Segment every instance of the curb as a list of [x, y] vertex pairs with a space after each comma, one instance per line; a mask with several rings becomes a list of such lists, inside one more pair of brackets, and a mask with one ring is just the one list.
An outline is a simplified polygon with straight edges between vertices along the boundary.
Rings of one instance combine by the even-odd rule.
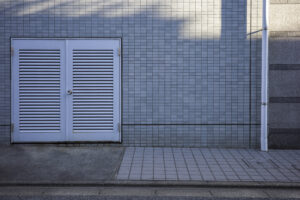
[[271, 188], [294, 189], [300, 189], [300, 182], [291, 183], [287, 182], [230, 182], [226, 181], [222, 182], [216, 181], [137, 181], [129, 181], [125, 180], [123, 181], [112, 181], [90, 182], [64, 182], [66, 183], [58, 182], [18, 182], [0, 183], [0, 187], [23, 186], [30, 186], [34, 187], [38, 186], [45, 187], [110, 187], [114, 186], [123, 187], [201, 187], [206, 188], [204, 187], [233, 188]]

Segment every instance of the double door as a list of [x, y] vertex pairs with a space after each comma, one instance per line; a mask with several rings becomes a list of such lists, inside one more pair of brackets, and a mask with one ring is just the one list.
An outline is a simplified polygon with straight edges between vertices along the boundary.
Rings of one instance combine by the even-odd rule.
[[115, 39], [12, 39], [12, 122], [13, 126], [12, 137], [12, 142], [46, 142], [91, 141], [120, 141], [120, 39]]

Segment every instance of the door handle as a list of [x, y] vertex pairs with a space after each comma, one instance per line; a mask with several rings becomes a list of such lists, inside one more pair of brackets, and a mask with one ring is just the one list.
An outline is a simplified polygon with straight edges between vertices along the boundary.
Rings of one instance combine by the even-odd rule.
[[67, 94], [70, 95], [72, 94], [72, 90], [70, 88], [68, 91], [67, 89]]

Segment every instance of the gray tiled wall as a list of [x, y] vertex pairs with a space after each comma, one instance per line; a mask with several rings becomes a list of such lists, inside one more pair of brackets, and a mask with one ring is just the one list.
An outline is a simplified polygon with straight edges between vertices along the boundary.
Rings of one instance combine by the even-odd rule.
[[207, 146], [230, 147], [257, 147], [259, 129], [260, 59], [260, 32], [255, 32], [261, 29], [261, 2], [257, 0], [152, 0], [145, 1], [141, 0], [108, 1], [98, 0], [35, 0], [31, 1], [11, 0], [0, 1], [0, 84], [0, 107], [1, 113], [0, 142], [9, 143], [10, 103], [10, 37], [38, 37], [42, 38], [67, 37], [122, 37], [123, 81], [123, 110], [122, 114], [123, 126], [123, 144], [129, 146], [181, 146], [192, 147]]

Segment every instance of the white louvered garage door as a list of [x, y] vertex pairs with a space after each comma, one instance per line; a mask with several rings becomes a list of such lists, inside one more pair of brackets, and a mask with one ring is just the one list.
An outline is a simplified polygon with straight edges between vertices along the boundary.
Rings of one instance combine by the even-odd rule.
[[12, 59], [12, 107], [12, 119], [14, 126], [12, 141], [18, 142], [85, 141], [120, 141], [120, 134], [118, 128], [120, 120], [119, 78], [120, 60], [118, 53], [120, 46], [120, 40], [23, 40], [17, 39], [12, 41], [14, 53]]

